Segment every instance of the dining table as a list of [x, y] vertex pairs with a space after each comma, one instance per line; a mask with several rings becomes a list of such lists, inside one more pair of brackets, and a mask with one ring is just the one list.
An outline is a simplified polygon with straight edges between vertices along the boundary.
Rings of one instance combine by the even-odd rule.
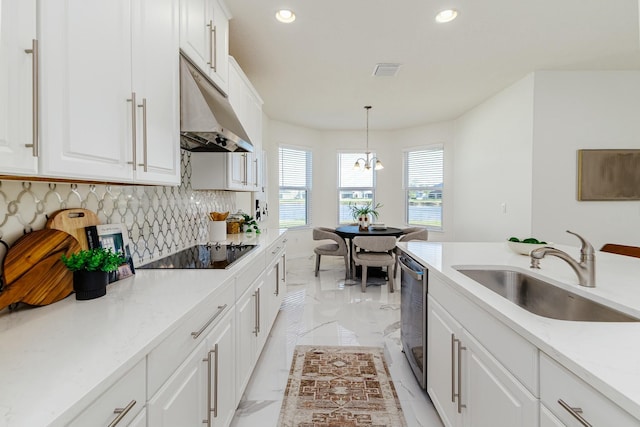
[[[381, 227], [379, 228], [370, 226], [366, 229], [362, 229], [357, 225], [345, 225], [336, 228], [335, 232], [344, 239], [348, 241], [347, 244], [349, 252], [349, 256], [350, 266], [353, 266], [353, 251], [352, 238], [359, 236], [391, 236], [398, 237], [405, 233], [400, 228], [388, 227]], [[351, 277], [356, 276], [352, 270]]]

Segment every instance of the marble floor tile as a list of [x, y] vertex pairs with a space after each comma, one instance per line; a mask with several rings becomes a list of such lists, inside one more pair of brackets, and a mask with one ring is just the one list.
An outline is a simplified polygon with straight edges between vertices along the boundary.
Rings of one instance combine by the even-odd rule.
[[344, 265], [341, 258], [323, 257], [319, 277], [314, 276], [314, 257], [304, 258], [288, 258], [287, 263], [287, 292], [283, 304], [232, 422], [231, 427], [276, 427], [295, 346], [300, 345], [348, 345], [379, 346], [385, 348], [385, 357], [409, 427], [443, 427], [441, 422], [427, 394], [419, 386], [402, 351], [400, 340], [400, 302], [399, 281], [396, 282], [396, 292], [389, 294], [386, 282], [381, 278], [370, 281], [365, 294], [361, 292], [359, 281], [344, 281]]

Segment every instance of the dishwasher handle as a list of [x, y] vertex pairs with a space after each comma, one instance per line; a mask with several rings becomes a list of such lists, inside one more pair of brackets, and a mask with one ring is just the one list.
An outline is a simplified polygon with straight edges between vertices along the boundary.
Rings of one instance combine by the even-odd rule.
[[422, 281], [426, 273], [426, 269], [410, 258], [402, 255], [398, 256], [399, 263], [401, 268], [413, 278], [418, 281]]

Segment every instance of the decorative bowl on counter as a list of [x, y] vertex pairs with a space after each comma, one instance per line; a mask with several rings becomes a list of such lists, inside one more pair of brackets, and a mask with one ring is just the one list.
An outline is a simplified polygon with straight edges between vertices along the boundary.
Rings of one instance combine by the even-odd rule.
[[539, 243], [527, 243], [521, 242], [507, 241], [507, 246], [514, 252], [523, 255], [529, 255], [531, 251], [543, 247], [553, 247], [554, 244], [552, 242], [548, 242], [543, 244]]

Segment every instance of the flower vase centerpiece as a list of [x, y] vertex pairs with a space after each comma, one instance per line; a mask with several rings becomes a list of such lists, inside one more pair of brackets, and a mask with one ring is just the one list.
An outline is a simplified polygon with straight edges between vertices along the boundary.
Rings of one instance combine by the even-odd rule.
[[371, 223], [371, 217], [378, 219], [379, 215], [378, 209], [382, 207], [382, 204], [378, 203], [374, 206], [372, 206], [372, 202], [369, 202], [363, 205], [349, 204], [349, 208], [351, 211], [353, 219], [358, 222], [359, 230], [363, 231], [368, 229]]

